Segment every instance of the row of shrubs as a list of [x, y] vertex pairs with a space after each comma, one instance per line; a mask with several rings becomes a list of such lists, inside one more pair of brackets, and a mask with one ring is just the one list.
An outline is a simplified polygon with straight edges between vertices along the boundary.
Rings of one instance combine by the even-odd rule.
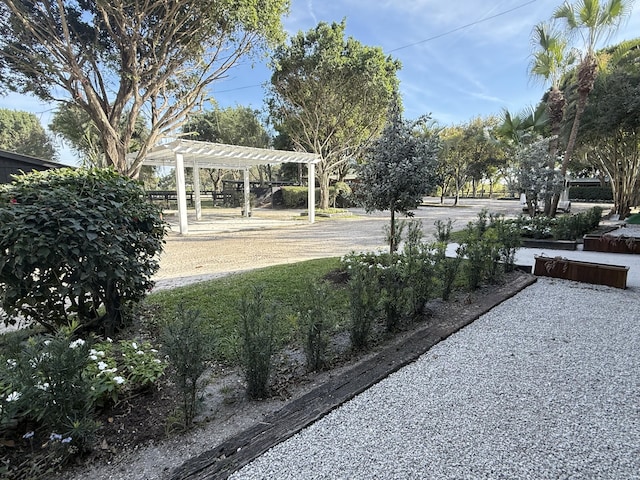
[[613, 202], [613, 192], [611, 187], [586, 187], [572, 186], [569, 190], [569, 199], [572, 201], [585, 201], [589, 202], [592, 201]]
[[602, 218], [603, 208], [596, 206], [588, 210], [577, 214], [554, 217], [539, 216], [531, 217], [523, 215], [512, 221], [520, 231], [521, 236], [528, 238], [540, 239], [551, 238], [558, 240], [576, 240], [597, 228]]
[[[274, 196], [274, 204], [281, 207], [290, 209], [297, 208], [307, 208], [308, 202], [308, 187], [304, 186], [284, 186]], [[340, 208], [345, 208], [353, 205], [350, 187], [345, 183], [339, 182], [329, 187], [329, 200], [330, 206], [334, 206]], [[320, 189], [316, 187], [315, 192], [316, 203], [320, 198]]]

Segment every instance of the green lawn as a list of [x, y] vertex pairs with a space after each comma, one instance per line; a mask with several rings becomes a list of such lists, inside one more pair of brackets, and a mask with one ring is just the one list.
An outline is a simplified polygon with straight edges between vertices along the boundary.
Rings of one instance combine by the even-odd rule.
[[[198, 310], [203, 317], [207, 319], [211, 329], [209, 333], [217, 339], [219, 347], [217, 356], [222, 360], [233, 361], [233, 351], [235, 344], [235, 330], [239, 320], [238, 306], [242, 297], [251, 294], [254, 286], [264, 287], [264, 295], [272, 306], [273, 312], [282, 325], [280, 332], [280, 342], [294, 341], [297, 331], [297, 314], [309, 300], [309, 286], [316, 282], [322, 281], [327, 274], [339, 268], [340, 259], [336, 257], [275, 266], [227, 276], [222, 278], [150, 294], [146, 300], [151, 321], [155, 324], [159, 325], [175, 316], [178, 306], [182, 304], [186, 309]], [[345, 319], [348, 311], [348, 300], [345, 288], [339, 285], [334, 285], [334, 293], [327, 308], [337, 312]]]

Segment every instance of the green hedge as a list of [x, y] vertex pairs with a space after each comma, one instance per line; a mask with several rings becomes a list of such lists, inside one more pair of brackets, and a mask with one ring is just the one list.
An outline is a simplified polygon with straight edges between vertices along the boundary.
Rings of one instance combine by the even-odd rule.
[[611, 187], [586, 187], [572, 186], [569, 190], [569, 198], [573, 201], [613, 201], [613, 193]]
[[[281, 187], [281, 205], [285, 208], [307, 208], [308, 194], [308, 187], [293, 186]], [[335, 187], [329, 187], [329, 192], [331, 207], [333, 204], [333, 199], [335, 195]], [[316, 206], [319, 206], [320, 196], [320, 188], [315, 189]], [[345, 206], [341, 204], [339, 207], [343, 208]], [[280, 203], [279, 198], [277, 203]]]

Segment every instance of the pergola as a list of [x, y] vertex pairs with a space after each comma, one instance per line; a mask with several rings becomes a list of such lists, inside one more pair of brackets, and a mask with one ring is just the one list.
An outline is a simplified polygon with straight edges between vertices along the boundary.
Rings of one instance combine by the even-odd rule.
[[250, 196], [249, 169], [253, 166], [271, 164], [294, 163], [306, 163], [308, 167], [309, 187], [308, 192], [309, 222], [313, 223], [315, 219], [315, 166], [321, 159], [315, 154], [248, 147], [222, 144], [191, 140], [178, 139], [159, 144], [150, 149], [144, 159], [143, 165], [175, 167], [180, 234], [188, 234], [186, 189], [185, 184], [185, 168], [193, 168], [194, 196], [196, 219], [200, 220], [202, 215], [201, 206], [199, 172], [199, 168], [214, 168], [236, 170], [242, 170], [244, 174], [244, 216], [248, 216], [250, 209]]

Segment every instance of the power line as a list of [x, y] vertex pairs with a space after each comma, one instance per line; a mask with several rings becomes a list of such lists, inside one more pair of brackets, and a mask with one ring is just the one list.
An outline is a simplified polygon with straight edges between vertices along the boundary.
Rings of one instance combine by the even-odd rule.
[[[429, 42], [456, 32], [487, 21], [510, 13], [534, 3], [537, 0], [531, 0], [512, 8], [470, 23], [428, 38], [417, 42], [412, 43], [387, 51], [387, 53], [391, 53], [414, 46]], [[225, 93], [263, 86], [261, 84], [251, 85], [218, 91], [214, 93]]]
[[522, 8], [536, 2], [536, 0], [532, 0], [510, 9], [493, 15], [453, 29], [423, 40], [402, 46], [388, 51], [387, 53], [391, 53], [400, 50], [431, 41], [467, 28], [507, 14]]

